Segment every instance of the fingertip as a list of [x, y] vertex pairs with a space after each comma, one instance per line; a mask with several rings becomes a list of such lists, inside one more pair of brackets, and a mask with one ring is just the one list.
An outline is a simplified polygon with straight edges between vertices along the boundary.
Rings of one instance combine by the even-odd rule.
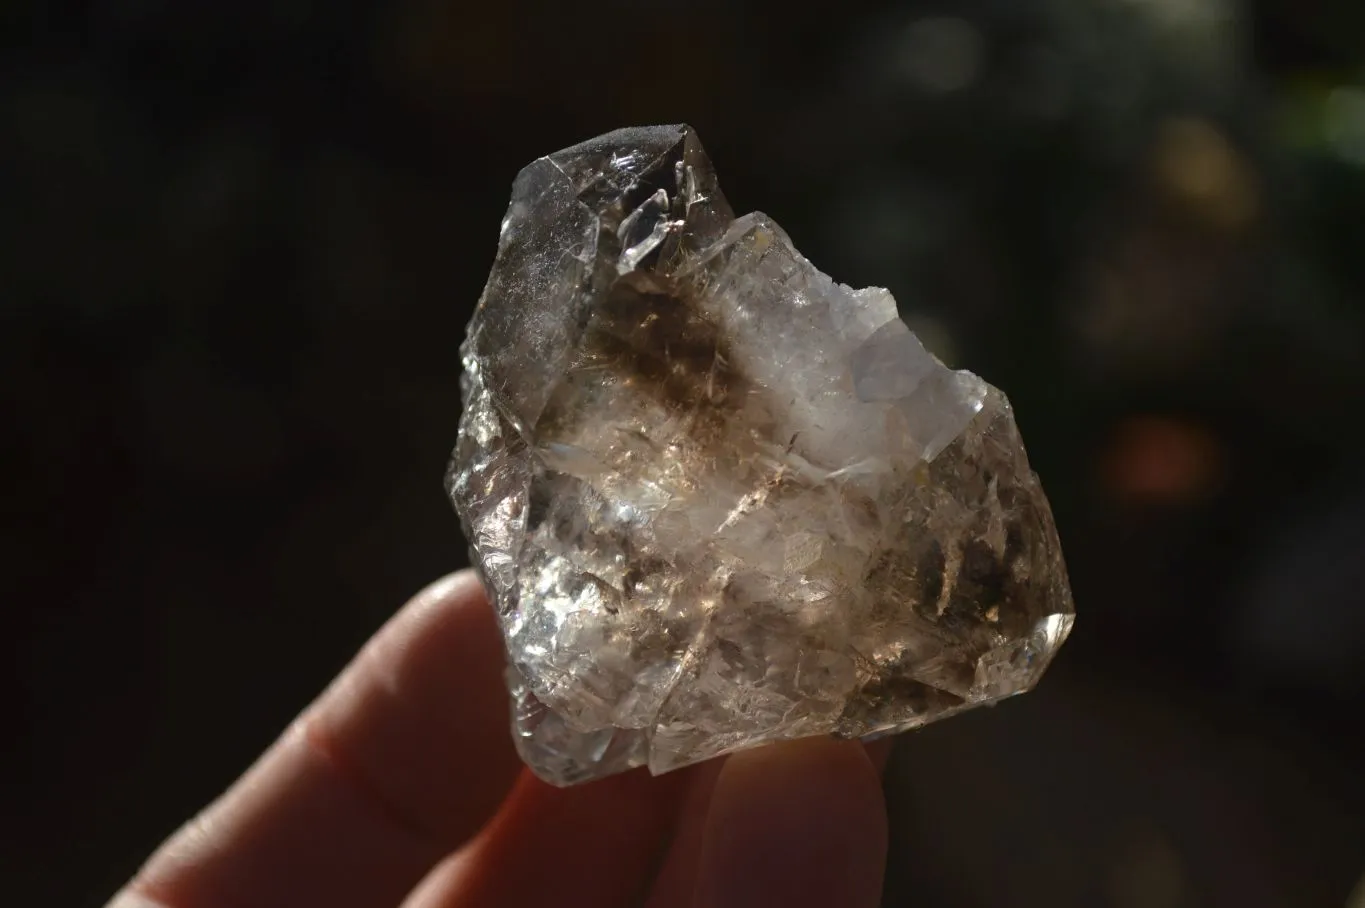
[[125, 890], [117, 894], [104, 908], [165, 908], [161, 902], [155, 901], [132, 890]]
[[887, 843], [887, 824], [879, 773], [862, 744], [814, 737], [731, 755], [717, 780], [702, 846], [696, 905], [711, 908], [760, 904], [871, 907], [879, 904]]
[[449, 574], [423, 588], [373, 637], [362, 654], [305, 717], [311, 740], [349, 777], [375, 792], [377, 802], [393, 805], [408, 824], [441, 841], [457, 845], [468, 839], [486, 822], [512, 786], [521, 765], [507, 730], [507, 703], [504, 679], [505, 658], [498, 625], [476, 572], [468, 569]]
[[438, 580], [414, 596], [368, 643], [332, 685], [222, 798], [178, 833], [148, 862], [116, 908], [142, 908], [136, 899], [160, 899], [165, 905], [327, 905], [339, 908], [397, 903], [435, 863], [473, 837], [491, 819], [521, 768], [508, 731], [503, 648], [495, 617], [473, 572], [461, 571]]
[[487, 602], [487, 595], [477, 572], [471, 568], [466, 568], [448, 574], [430, 583], [415, 594], [398, 614], [397, 618], [434, 608], [464, 607], [475, 602]]

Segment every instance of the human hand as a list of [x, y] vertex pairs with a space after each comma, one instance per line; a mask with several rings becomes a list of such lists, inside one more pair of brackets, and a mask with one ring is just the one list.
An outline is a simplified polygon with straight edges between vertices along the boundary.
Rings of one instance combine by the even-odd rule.
[[756, 749], [655, 778], [639, 770], [569, 789], [555, 789], [523, 770], [510, 741], [498, 630], [479, 584], [469, 571], [441, 579], [412, 600], [362, 650], [356, 659], [231, 789], [160, 848], [108, 908], [501, 908], [505, 906], [696, 908], [755, 906], [862, 908], [879, 904], [886, 849], [886, 819], [878, 774], [886, 748], [815, 738]]

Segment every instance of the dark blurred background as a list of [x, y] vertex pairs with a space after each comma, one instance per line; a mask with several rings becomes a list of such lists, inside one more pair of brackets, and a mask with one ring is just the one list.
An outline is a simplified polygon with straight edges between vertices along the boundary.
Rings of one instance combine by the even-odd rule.
[[29, 905], [98, 905], [165, 834], [225, 786], [411, 591], [463, 563], [464, 544], [439, 482], [458, 418], [456, 347], [487, 272], [513, 174], [532, 158], [623, 124], [689, 121], [698, 128], [736, 208], [773, 214], [805, 253], [842, 282], [889, 286], [932, 348], [1008, 390], [1051, 497], [1071, 567], [1080, 620], [1053, 671], [1036, 693], [904, 739], [890, 775], [894, 835], [888, 906], [1343, 907], [1365, 872], [1365, 233], [1365, 6], [1354, 0], [984, 0], [818, 4], [625, 0], [548, 4], [333, 0], [9, 2], [0, 18], [0, 388], [6, 492], [2, 579], [7, 690], [2, 859]]

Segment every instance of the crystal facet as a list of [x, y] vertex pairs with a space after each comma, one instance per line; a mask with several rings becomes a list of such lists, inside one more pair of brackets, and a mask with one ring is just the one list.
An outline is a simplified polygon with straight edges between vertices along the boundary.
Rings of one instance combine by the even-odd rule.
[[733, 216], [695, 133], [685, 125], [620, 130], [537, 160], [519, 173], [502, 227], [497, 257], [463, 347], [464, 410], [447, 484], [498, 614], [507, 647], [514, 737], [525, 762], [550, 783], [574, 784], [645, 764], [656, 774], [762, 742], [813, 735], [864, 737], [901, 731], [1030, 689], [1068, 634], [1074, 610], [1049, 505], [1029, 465], [1006, 396], [969, 372], [948, 370], [905, 326], [888, 291], [844, 287], [815, 269], [766, 215]]

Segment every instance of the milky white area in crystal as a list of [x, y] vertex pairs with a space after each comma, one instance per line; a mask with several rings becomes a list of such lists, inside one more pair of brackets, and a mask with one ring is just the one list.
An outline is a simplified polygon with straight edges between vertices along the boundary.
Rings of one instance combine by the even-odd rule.
[[694, 131], [684, 125], [619, 130], [537, 160], [519, 173], [502, 227], [497, 257], [463, 347], [464, 410], [446, 484], [499, 617], [508, 652], [513, 732], [522, 758], [543, 779], [564, 786], [645, 765], [656, 774], [764, 742], [816, 735], [867, 737], [902, 731], [1033, 687], [1070, 630], [1074, 607], [1048, 502], [1028, 462], [1006, 396], [969, 372], [947, 369], [906, 328], [888, 291], [838, 285], [799, 254], [783, 231], [762, 213], [734, 217]]

